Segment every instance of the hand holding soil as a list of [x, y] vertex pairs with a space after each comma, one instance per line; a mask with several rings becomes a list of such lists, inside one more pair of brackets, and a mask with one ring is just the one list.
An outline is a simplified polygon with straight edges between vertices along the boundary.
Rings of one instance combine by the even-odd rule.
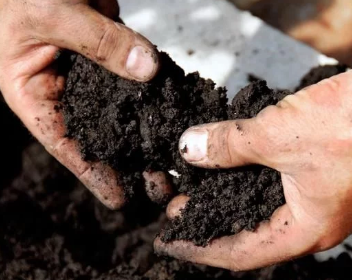
[[[143, 178], [152, 183], [147, 184], [147, 194], [157, 201], [165, 201], [158, 191], [171, 194], [165, 172], [170, 172], [175, 187], [189, 196], [178, 196], [168, 207], [168, 216], [175, 221], [179, 215], [197, 218], [171, 224], [165, 244], [158, 238], [154, 244], [157, 252], [193, 262], [237, 270], [256, 268], [332, 247], [348, 235], [352, 228], [352, 193], [351, 114], [352, 102], [349, 95], [352, 88], [350, 73], [343, 74], [287, 97], [277, 105], [269, 107], [253, 119], [244, 119], [254, 116], [268, 104], [275, 104], [289, 92], [270, 90], [263, 81], [253, 83], [239, 93], [241, 97], [228, 106], [225, 88], [215, 88], [213, 81], [203, 79], [196, 73], [187, 75], [164, 53], [158, 57], [152, 44], [126, 27], [109, 19], [118, 17], [118, 6], [113, 0], [90, 1], [95, 10], [81, 1], [46, 0], [10, 1], [0, 0], [0, 16], [2, 20], [0, 50], [0, 87], [8, 104], [45, 148], [75, 174], [104, 204], [113, 209], [120, 207], [127, 198], [140, 194], [144, 184]], [[86, 56], [72, 55], [66, 86], [57, 57], [60, 48], [74, 51]], [[191, 126], [212, 122], [211, 124], [191, 128], [182, 136], [179, 149], [184, 158], [193, 165], [217, 170], [208, 170], [192, 167], [184, 163], [177, 150], [178, 141], [184, 130]], [[257, 166], [240, 169], [220, 170], [250, 164], [260, 164], [271, 168]], [[164, 70], [151, 83], [143, 83], [153, 78], [159, 67], [159, 58]], [[179, 211], [186, 203], [189, 211]], [[100, 68], [88, 58], [106, 68]], [[154, 173], [160, 169], [165, 173]], [[229, 121], [238, 118], [243, 120]]]
[[[352, 136], [351, 132], [352, 120], [351, 110], [352, 106], [352, 73], [348, 72], [323, 81], [300, 91], [294, 95], [289, 95], [275, 106], [268, 107], [255, 117], [251, 119], [222, 122], [193, 127], [186, 131], [180, 141], [180, 151], [184, 158], [193, 165], [206, 168], [227, 168], [253, 164], [261, 164], [275, 169], [281, 173], [285, 196], [286, 204], [275, 211], [269, 222], [262, 222], [253, 232], [245, 231], [233, 236], [226, 236], [212, 241], [205, 247], [198, 247], [190, 242], [182, 241], [175, 241], [165, 244], [158, 238], [154, 244], [157, 252], [184, 260], [234, 270], [248, 270], [281, 262], [304, 255], [329, 249], [340, 242], [350, 234], [352, 229]], [[188, 200], [184, 195], [175, 199], [169, 204], [168, 215], [172, 220], [182, 213], [182, 209]]]
[[57, 0], [41, 1], [43, 0], [13, 1], [0, 0], [1, 35], [0, 50], [0, 87], [6, 101], [31, 132], [46, 148], [53, 155], [68, 168], [106, 205], [111, 208], [119, 208], [124, 202], [123, 190], [118, 186], [116, 174], [112, 169], [100, 163], [90, 163], [82, 161], [75, 142], [65, 137], [65, 128], [59, 100], [64, 88], [65, 82], [64, 77], [59, 74], [55, 67], [55, 58], [61, 48], [72, 50], [89, 58], [113, 72], [123, 77], [140, 81], [147, 81], [154, 76], [158, 68], [158, 59], [153, 45], [143, 37], [121, 24], [114, 22], [108, 18], [118, 18], [119, 8], [116, 1], [104, 0], [90, 1], [95, 10], [90, 7], [82, 0], [69, 1]]

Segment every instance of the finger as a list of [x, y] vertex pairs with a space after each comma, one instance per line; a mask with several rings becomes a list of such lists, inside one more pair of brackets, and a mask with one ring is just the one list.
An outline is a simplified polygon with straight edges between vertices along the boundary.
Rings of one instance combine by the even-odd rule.
[[[345, 97], [351, 87], [350, 73], [344, 73], [300, 91], [293, 95], [288, 95], [275, 106], [269, 106], [259, 113], [255, 118], [244, 120], [229, 121], [198, 126], [188, 129], [181, 138], [179, 146], [180, 152], [185, 159], [192, 164], [200, 167], [217, 168], [221, 167], [226, 168], [249, 164], [261, 164], [275, 169], [284, 173], [291, 173], [311, 165], [311, 153], [304, 152], [312, 149], [313, 144], [307, 140], [315, 138], [322, 141], [328, 137], [334, 132], [322, 124], [332, 119], [341, 108], [351, 106], [349, 99]], [[339, 98], [332, 98], [332, 96], [339, 96]]]
[[63, 48], [69, 49], [80, 53], [105, 67], [107, 69], [123, 77], [140, 81], [147, 81], [154, 77], [158, 69], [158, 55], [156, 49], [147, 39], [121, 24], [115, 22], [102, 15], [87, 5], [79, 4], [74, 6], [65, 6], [48, 22], [54, 22], [49, 26], [45, 26], [38, 35], [45, 34], [41, 39], [47, 43]]
[[173, 199], [171, 201], [168, 205], [166, 210], [166, 214], [168, 218], [168, 219], [172, 220], [180, 216], [181, 216], [182, 212], [190, 198], [187, 196], [183, 194], [179, 195]]
[[145, 184], [146, 192], [149, 198], [154, 202], [158, 204], [164, 204], [168, 203], [171, 198], [173, 194], [173, 190], [171, 185], [169, 181], [164, 172], [145, 172], [144, 171], [143, 176], [146, 182]]
[[64, 78], [55, 76], [52, 69], [47, 69], [28, 80], [25, 87], [17, 92], [12, 92], [9, 95], [6, 89], [4, 93], [7, 101], [11, 108], [19, 117], [32, 134], [43, 144], [46, 149], [64, 165], [86, 185], [89, 190], [104, 204], [111, 209], [119, 209], [124, 203], [124, 194], [123, 190], [119, 185], [119, 180], [115, 171], [101, 163], [92, 163], [83, 161], [78, 148], [76, 142], [65, 137], [65, 128], [61, 105], [57, 100], [62, 91], [64, 84]]
[[181, 137], [179, 145], [180, 152], [184, 159], [195, 166], [210, 168], [227, 168], [254, 163], [263, 163], [263, 159], [260, 148], [264, 145], [260, 144], [265, 140], [261, 136], [259, 129], [256, 125], [255, 119], [228, 121], [197, 126], [188, 129]]
[[176, 241], [167, 244], [162, 242], [160, 236], [154, 241], [154, 248], [157, 254], [166, 256], [170, 256], [184, 261], [188, 261], [200, 264], [228, 269], [236, 271], [249, 270], [270, 265], [289, 260], [293, 258], [307, 254], [317, 249], [317, 235], [315, 231], [310, 228], [305, 229], [302, 225], [294, 219], [290, 213], [288, 206], [284, 206], [275, 212], [270, 222], [262, 223], [254, 232], [244, 231], [234, 236], [229, 236], [214, 240], [207, 247], [199, 247], [190, 242], [182, 241]]

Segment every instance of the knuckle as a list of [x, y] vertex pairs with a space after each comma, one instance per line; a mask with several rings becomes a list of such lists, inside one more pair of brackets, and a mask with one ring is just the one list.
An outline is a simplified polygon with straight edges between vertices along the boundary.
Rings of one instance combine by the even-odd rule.
[[95, 57], [98, 62], [102, 62], [108, 60], [111, 56], [119, 42], [118, 30], [115, 24], [109, 23], [107, 23], [103, 26], [101, 35], [99, 39], [98, 38], [97, 47], [95, 53]]
[[219, 124], [210, 132], [207, 145], [207, 160], [210, 167], [215, 168], [219, 165], [224, 166], [228, 166], [232, 164], [232, 160], [234, 151], [232, 144], [237, 136], [236, 134], [241, 130], [240, 126], [235, 123], [229, 121]]
[[[292, 94], [288, 95], [277, 103], [277, 105], [273, 107], [276, 107], [277, 111], [281, 111], [291, 109], [291, 110], [294, 109], [294, 104], [298, 102], [298, 95], [296, 94]], [[303, 90], [300, 92], [304, 92], [306, 90]]]
[[259, 125], [266, 126], [270, 126], [270, 125], [279, 115], [279, 107], [274, 105], [272, 105], [267, 107], [260, 112], [255, 119]]
[[327, 79], [324, 80], [318, 83], [319, 86], [323, 86], [328, 92], [339, 92], [342, 87], [342, 83], [338, 76], [334, 76], [334, 77]]
[[219, 151], [223, 151], [226, 156], [226, 159], [227, 163], [231, 165], [234, 161], [235, 156], [234, 154], [233, 143], [235, 138], [234, 137], [234, 130], [238, 131], [241, 136], [243, 133], [240, 127], [236, 122], [235, 124], [235, 128], [232, 127], [234, 126], [226, 125], [224, 129], [223, 133], [219, 133], [219, 136], [225, 136], [221, 138], [222, 140], [222, 144]]
[[33, 30], [38, 37], [42, 39], [43, 35], [48, 33], [50, 29], [55, 29], [60, 28], [61, 25], [58, 14], [61, 14], [61, 11], [58, 11], [58, 7], [55, 5], [37, 5], [29, 4], [28, 9], [27, 8], [28, 14], [24, 15], [24, 19], [25, 25], [29, 27], [29, 30]]
[[259, 148], [262, 154], [266, 156], [270, 157], [275, 150], [278, 149], [278, 143], [280, 142], [281, 132], [281, 127], [280, 122], [277, 121], [281, 119], [280, 114], [278, 107], [274, 106], [269, 106], [261, 112], [255, 119], [259, 141], [258, 142]]

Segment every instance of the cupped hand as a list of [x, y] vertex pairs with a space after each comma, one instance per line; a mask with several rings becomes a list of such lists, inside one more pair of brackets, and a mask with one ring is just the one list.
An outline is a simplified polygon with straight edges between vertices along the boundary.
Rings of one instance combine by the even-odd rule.
[[[288, 96], [276, 105], [265, 108], [256, 118], [216, 123], [190, 128], [180, 139], [180, 148], [187, 146], [187, 153], [183, 154], [185, 160], [194, 165], [206, 168], [222, 167], [227, 168], [251, 164], [265, 165], [281, 172], [286, 204], [277, 210], [269, 221], [261, 223], [254, 232], [245, 231], [233, 236], [224, 237], [214, 240], [206, 247], [197, 247], [186, 241], [176, 241], [165, 245], [158, 237], [153, 245], [158, 253], [197, 263], [229, 269], [236, 271], [253, 269], [292, 259], [300, 256], [325, 250], [338, 244], [352, 232], [352, 72], [347, 72], [300, 91], [294, 95]], [[174, 199], [170, 204], [168, 210], [169, 219], [179, 215], [188, 198], [183, 196]]]
[[19, 117], [34, 136], [44, 145], [46, 149], [77, 176], [105, 205], [112, 209], [119, 208], [124, 202], [124, 193], [118, 182], [118, 178], [115, 171], [99, 162], [91, 163], [82, 161], [75, 142], [64, 137], [65, 133], [65, 128], [59, 100], [64, 88], [65, 78], [58, 74], [53, 65], [56, 55], [60, 49], [68, 49], [80, 53], [100, 64], [109, 70], [123, 77], [140, 81], [146, 81], [150, 79], [156, 74], [158, 67], [157, 53], [153, 45], [145, 38], [121, 24], [115, 22], [109, 18], [118, 18], [119, 8], [116, 1], [106, 0], [73, 0], [69, 1], [61, 0], [0, 0], [0, 16], [1, 20], [0, 33], [0, 87], [4, 97], [9, 106]]

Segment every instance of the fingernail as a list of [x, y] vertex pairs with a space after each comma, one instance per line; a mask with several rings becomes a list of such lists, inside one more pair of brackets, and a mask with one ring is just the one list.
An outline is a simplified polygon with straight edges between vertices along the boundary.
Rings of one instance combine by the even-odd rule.
[[149, 50], [141, 46], [135, 46], [131, 51], [126, 62], [126, 71], [135, 79], [141, 81], [145, 81], [153, 77], [156, 71], [157, 65], [157, 59], [156, 55]]
[[194, 130], [190, 130], [185, 132], [181, 138], [179, 144], [179, 148], [183, 158], [189, 162], [198, 162], [203, 160], [207, 155], [208, 136], [208, 132], [205, 130]]

